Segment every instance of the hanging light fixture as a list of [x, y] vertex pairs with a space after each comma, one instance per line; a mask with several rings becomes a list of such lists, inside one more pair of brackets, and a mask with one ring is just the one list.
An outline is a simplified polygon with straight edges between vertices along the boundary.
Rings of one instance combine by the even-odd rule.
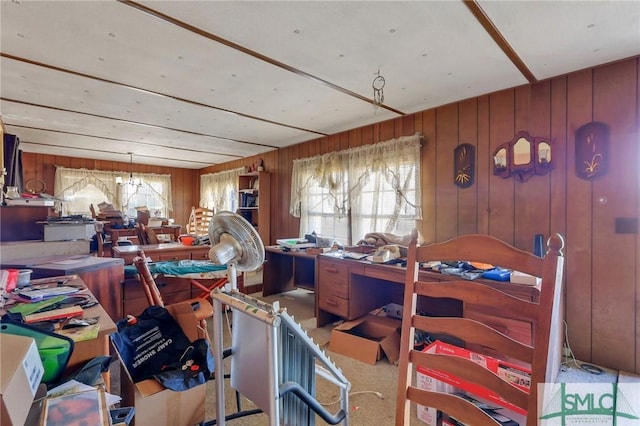
[[377, 76], [373, 80], [372, 84], [373, 92], [373, 104], [375, 109], [383, 105], [384, 101], [384, 94], [383, 89], [385, 85], [385, 81], [384, 77], [380, 75], [380, 70], [378, 70]]
[[141, 178], [134, 178], [132, 173], [133, 167], [133, 153], [131, 152], [127, 152], [130, 156], [130, 166], [129, 179], [127, 182], [123, 182], [122, 178], [118, 177], [116, 179], [117, 184], [120, 185], [127, 185], [141, 187], [143, 183]]

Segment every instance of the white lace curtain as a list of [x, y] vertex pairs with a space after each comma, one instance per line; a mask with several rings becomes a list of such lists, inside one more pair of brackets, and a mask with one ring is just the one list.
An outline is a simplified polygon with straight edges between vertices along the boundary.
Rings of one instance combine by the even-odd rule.
[[303, 220], [309, 212], [304, 210], [313, 210], [320, 202], [309, 194], [317, 194], [320, 187], [324, 204], [331, 203], [334, 217], [341, 218], [350, 213], [350, 234], [358, 238], [368, 232], [391, 232], [398, 229], [398, 220], [404, 218], [421, 219], [420, 162], [420, 146], [422, 139], [421, 135], [407, 136], [388, 141], [303, 159], [293, 160], [290, 213], [294, 216], [301, 218], [301, 227], [306, 226]]
[[221, 172], [201, 175], [200, 180], [200, 207], [212, 209], [216, 212], [223, 211], [235, 211], [236, 207], [236, 199], [238, 192], [238, 185], [239, 175], [245, 172], [244, 167]]
[[[132, 203], [139, 205], [153, 205], [162, 204], [167, 211], [172, 211], [171, 175], [163, 175], [147, 173], [136, 173], [135, 177], [142, 181], [142, 186], [121, 185], [117, 182], [128, 182], [130, 174], [124, 171], [106, 171], [82, 169], [73, 169], [60, 166], [56, 166], [54, 189], [54, 197], [65, 200], [72, 200], [74, 195], [86, 190], [91, 186], [95, 187], [106, 199], [110, 203], [118, 210], [125, 210], [134, 206], [128, 206]], [[86, 206], [88, 212], [89, 206]]]

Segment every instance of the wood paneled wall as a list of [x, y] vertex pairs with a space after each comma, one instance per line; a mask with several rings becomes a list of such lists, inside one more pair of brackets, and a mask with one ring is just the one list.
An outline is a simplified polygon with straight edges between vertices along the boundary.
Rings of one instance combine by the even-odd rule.
[[46, 184], [46, 193], [53, 194], [55, 171], [56, 165], [71, 168], [83, 168], [91, 170], [116, 171], [127, 171], [131, 170], [135, 173], [145, 173], [168, 174], [172, 175], [172, 186], [173, 208], [171, 215], [175, 220], [177, 224], [186, 225], [192, 206], [196, 206], [199, 198], [199, 171], [195, 170], [135, 164], [131, 166], [129, 163], [86, 159], [43, 154], [23, 153], [24, 183], [32, 179], [41, 180]]
[[[199, 175], [249, 165], [259, 158], [263, 159], [266, 170], [272, 173], [271, 227], [273, 240], [298, 235], [299, 220], [289, 215], [291, 160], [383, 141], [420, 132], [424, 135], [421, 162], [422, 170], [423, 218], [420, 228], [426, 241], [442, 241], [457, 235], [477, 232], [493, 235], [526, 250], [532, 250], [534, 235], [558, 232], [566, 238], [566, 317], [569, 341], [578, 359], [617, 369], [640, 372], [640, 238], [638, 234], [618, 234], [615, 230], [615, 218], [637, 218], [640, 214], [640, 136], [640, 58], [632, 59], [559, 77], [550, 80], [498, 92], [360, 128], [249, 158], [193, 171], [136, 166], [136, 170], [172, 174], [176, 220], [184, 222], [192, 205], [198, 205]], [[553, 169], [549, 175], [533, 177], [525, 183], [492, 175], [492, 154], [498, 145], [508, 141], [521, 129], [533, 135], [551, 138]], [[591, 181], [582, 180], [575, 175], [575, 130], [590, 121], [602, 121], [610, 126], [610, 166], [607, 174]], [[127, 164], [74, 159], [42, 155], [26, 155], [27, 179], [34, 177], [44, 178], [48, 188], [53, 188], [54, 165], [127, 171]], [[474, 186], [463, 190], [453, 184], [453, 150], [460, 142], [476, 145], [476, 173]]]
[[[298, 221], [288, 214], [292, 160], [422, 132], [425, 141], [422, 150], [423, 221], [421, 229], [426, 241], [442, 241], [457, 235], [477, 232], [493, 235], [526, 250], [533, 250], [533, 235], [557, 232], [565, 236], [566, 316], [569, 342], [578, 359], [617, 369], [640, 372], [640, 237], [636, 234], [618, 234], [615, 230], [615, 218], [637, 218], [640, 214], [640, 136], [640, 69], [638, 57], [628, 60], [563, 76], [545, 81], [498, 92], [318, 139], [277, 151], [275, 159], [269, 154], [267, 170], [272, 171], [272, 239], [298, 236]], [[533, 135], [551, 138], [554, 168], [549, 175], [532, 177], [527, 183], [495, 176], [492, 172], [492, 152], [501, 144], [510, 140], [521, 129]], [[610, 126], [610, 166], [607, 174], [591, 181], [581, 180], [575, 173], [575, 130], [590, 121], [602, 121]], [[453, 150], [460, 142], [476, 145], [476, 175], [473, 187], [461, 189], [453, 184]], [[218, 171], [252, 163], [248, 161], [209, 167], [206, 172]]]

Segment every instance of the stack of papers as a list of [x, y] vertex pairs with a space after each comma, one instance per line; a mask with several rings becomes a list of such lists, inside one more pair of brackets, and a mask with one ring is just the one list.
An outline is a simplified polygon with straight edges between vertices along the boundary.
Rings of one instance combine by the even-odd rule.
[[311, 247], [316, 247], [316, 243], [312, 243], [305, 239], [297, 238], [293, 239], [277, 239], [276, 242], [280, 245], [287, 248], [292, 249], [301, 249]]
[[21, 290], [18, 294], [22, 297], [33, 300], [75, 293], [79, 291], [79, 289], [75, 287], [67, 286], [58, 286], [54, 287], [40, 289], [33, 289]]

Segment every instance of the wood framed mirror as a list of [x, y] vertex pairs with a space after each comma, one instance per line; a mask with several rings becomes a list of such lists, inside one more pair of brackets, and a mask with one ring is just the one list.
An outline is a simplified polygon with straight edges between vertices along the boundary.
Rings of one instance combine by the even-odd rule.
[[506, 178], [513, 176], [521, 181], [526, 181], [534, 175], [543, 175], [549, 172], [552, 168], [552, 144], [548, 138], [538, 137], [532, 137], [527, 131], [521, 131], [516, 134], [512, 140], [501, 145], [494, 151], [493, 160], [494, 175]]

